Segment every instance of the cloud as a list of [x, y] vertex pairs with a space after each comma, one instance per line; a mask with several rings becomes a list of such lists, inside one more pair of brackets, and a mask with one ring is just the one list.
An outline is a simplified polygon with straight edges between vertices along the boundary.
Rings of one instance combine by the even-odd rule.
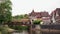
[[37, 12], [46, 10], [47, 12], [51, 13], [51, 11], [59, 7], [60, 7], [60, 1], [59, 3], [60, 0], [11, 0], [13, 4], [12, 9], [13, 7], [12, 14], [13, 15], [23, 14], [30, 13], [34, 8], [35, 12], [36, 10]]

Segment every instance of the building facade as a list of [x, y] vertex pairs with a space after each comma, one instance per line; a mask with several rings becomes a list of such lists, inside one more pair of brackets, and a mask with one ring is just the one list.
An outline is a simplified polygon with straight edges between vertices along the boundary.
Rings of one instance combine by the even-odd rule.
[[48, 24], [51, 23], [50, 19], [51, 21], [49, 13], [45, 11], [43, 12], [35, 12], [33, 9], [32, 11], [29, 15], [30, 19], [34, 20], [38, 19], [42, 20], [43, 25], [44, 24]]
[[51, 14], [51, 17], [52, 23], [58, 24], [60, 21], [60, 8], [56, 8]]

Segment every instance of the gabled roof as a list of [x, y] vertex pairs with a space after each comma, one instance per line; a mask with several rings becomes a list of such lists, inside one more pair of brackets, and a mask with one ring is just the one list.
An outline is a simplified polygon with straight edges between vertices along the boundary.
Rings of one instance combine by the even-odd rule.
[[50, 15], [52, 16], [54, 12], [54, 15], [56, 15], [56, 11], [60, 16], [60, 8], [57, 8], [53, 11], [52, 11]]
[[49, 13], [45, 11], [43, 12], [34, 12], [34, 10], [32, 10], [32, 12], [28, 15], [30, 16], [34, 16], [38, 18], [45, 17], [50, 17]]

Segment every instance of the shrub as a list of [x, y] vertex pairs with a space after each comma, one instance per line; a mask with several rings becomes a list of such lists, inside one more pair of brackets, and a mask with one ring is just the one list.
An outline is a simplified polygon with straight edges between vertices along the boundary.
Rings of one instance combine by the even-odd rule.
[[41, 20], [35, 20], [34, 19], [33, 24], [40, 24]]

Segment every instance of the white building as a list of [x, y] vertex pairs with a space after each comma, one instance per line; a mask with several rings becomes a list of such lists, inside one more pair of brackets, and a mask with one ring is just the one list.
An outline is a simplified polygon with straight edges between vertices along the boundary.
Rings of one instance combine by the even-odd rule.
[[42, 17], [43, 26], [44, 25], [48, 25], [52, 22], [51, 21], [50, 17]]

